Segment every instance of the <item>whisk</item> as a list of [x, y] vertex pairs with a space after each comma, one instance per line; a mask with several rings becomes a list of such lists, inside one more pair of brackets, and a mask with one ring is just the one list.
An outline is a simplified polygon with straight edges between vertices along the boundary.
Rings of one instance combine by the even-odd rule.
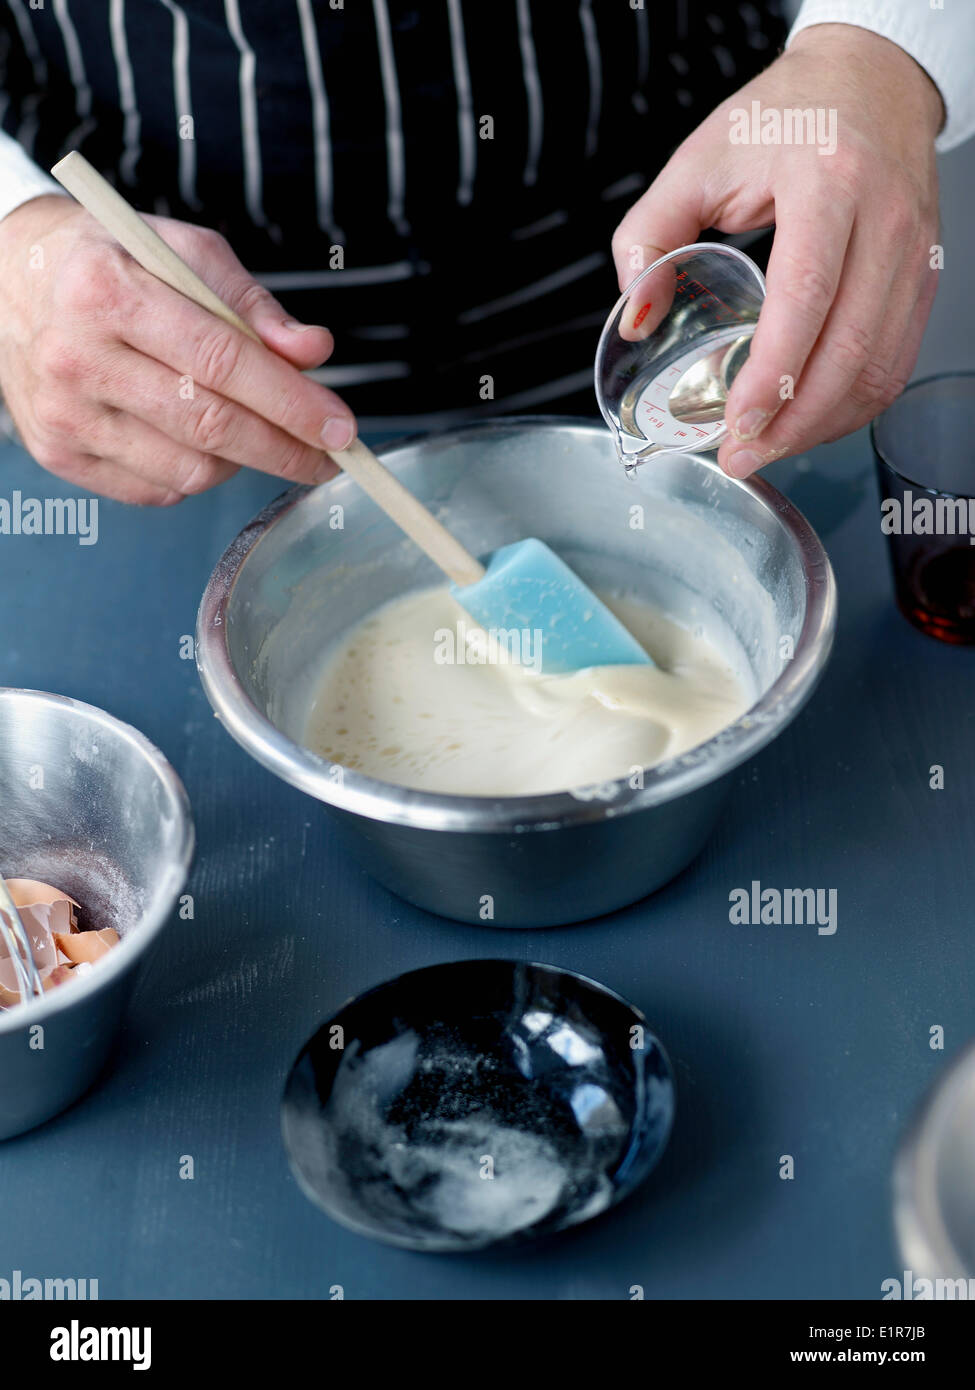
[[3, 878], [0, 873], [0, 941], [11, 959], [23, 1002], [34, 996], [41, 996], [44, 992], [43, 985], [33, 957], [28, 934]]

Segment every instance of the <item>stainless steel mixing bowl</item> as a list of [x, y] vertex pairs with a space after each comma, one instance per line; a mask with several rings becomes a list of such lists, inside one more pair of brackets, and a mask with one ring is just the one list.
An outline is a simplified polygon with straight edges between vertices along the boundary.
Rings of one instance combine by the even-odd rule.
[[971, 1298], [975, 1287], [975, 1043], [971, 1043], [943, 1074], [927, 1096], [899, 1150], [894, 1173], [894, 1218], [904, 1269], [919, 1278], [935, 1281], [964, 1281], [963, 1288], [935, 1284], [935, 1298]]
[[386, 446], [383, 459], [470, 549], [481, 556], [524, 535], [544, 538], [592, 587], [655, 601], [687, 623], [713, 632], [757, 693], [748, 714], [701, 746], [638, 776], [555, 794], [505, 798], [462, 797], [403, 789], [330, 764], [301, 745], [308, 703], [324, 649], [364, 615], [395, 595], [443, 578], [346, 475], [314, 490], [296, 488], [276, 500], [242, 532], [222, 557], [205, 591], [198, 618], [197, 657], [205, 692], [228, 731], [260, 763], [323, 803], [336, 830], [367, 869], [393, 892], [432, 912], [471, 923], [515, 927], [552, 925], [590, 918], [638, 900], [677, 874], [701, 849], [725, 801], [733, 770], [777, 735], [807, 699], [828, 658], [835, 622], [835, 590], [831, 567], [817, 536], [794, 507], [765, 481], [735, 482], [702, 456], [670, 457], [625, 476], [604, 425], [569, 419], [531, 417], [500, 420]]
[[88, 1089], [106, 1062], [139, 971], [172, 910], [187, 874], [193, 847], [193, 829], [185, 790], [166, 759], [142, 734], [99, 709], [66, 697], [30, 690], [0, 689], [0, 871], [7, 877], [35, 878], [64, 890], [82, 905], [87, 923], [117, 929], [122, 940], [84, 978], [71, 980], [31, 1002], [0, 1012], [0, 1139], [23, 1132], [56, 1114]]

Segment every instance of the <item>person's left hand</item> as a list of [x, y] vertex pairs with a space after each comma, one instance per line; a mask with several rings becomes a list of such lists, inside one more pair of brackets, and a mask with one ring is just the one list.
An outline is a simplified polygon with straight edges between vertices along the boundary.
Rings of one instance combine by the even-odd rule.
[[[852, 25], [824, 24], [802, 31], [786, 53], [709, 116], [676, 151], [656, 180], [622, 220], [612, 241], [621, 290], [635, 278], [634, 259], [645, 266], [668, 251], [695, 241], [706, 227], [733, 234], [776, 224], [767, 275], [767, 295], [747, 360], [729, 394], [726, 415], [729, 432], [717, 460], [730, 476], [745, 477], [769, 461], [840, 437], [862, 426], [899, 396], [912, 372], [938, 281], [931, 251], [939, 236], [934, 140], [945, 116], [939, 93], [923, 69], [891, 41]], [[758, 101], [762, 111], [792, 108], [836, 109], [836, 152], [821, 153], [815, 144], [733, 144], [730, 112]]]

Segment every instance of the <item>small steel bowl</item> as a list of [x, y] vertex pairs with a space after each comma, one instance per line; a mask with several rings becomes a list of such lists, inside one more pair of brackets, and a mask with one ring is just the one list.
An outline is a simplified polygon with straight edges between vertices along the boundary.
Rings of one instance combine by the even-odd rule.
[[0, 869], [4, 876], [34, 878], [64, 890], [81, 904], [86, 923], [118, 930], [121, 941], [82, 978], [70, 980], [30, 1002], [0, 1012], [0, 1140], [25, 1131], [63, 1110], [89, 1088], [106, 1062], [138, 974], [172, 910], [188, 873], [194, 840], [190, 809], [182, 784], [165, 758], [141, 733], [99, 709], [73, 699], [37, 691], [3, 688], [0, 692]]
[[204, 594], [197, 624], [197, 660], [205, 692], [226, 729], [257, 761], [323, 803], [351, 851], [393, 892], [434, 913], [477, 924], [528, 928], [584, 920], [634, 902], [672, 878], [699, 853], [725, 803], [735, 769], [779, 734], [808, 698], [828, 659], [835, 623], [835, 586], [829, 561], [813, 530], [795, 508], [764, 480], [732, 481], [709, 459], [697, 456], [664, 457], [626, 477], [605, 426], [566, 418], [503, 419], [385, 447], [383, 459], [469, 549], [481, 556], [524, 535], [544, 538], [591, 586], [655, 602], [691, 625], [723, 624], [758, 695], [748, 713], [699, 747], [632, 777], [553, 794], [500, 798], [458, 796], [411, 790], [333, 766], [301, 745], [309, 694], [326, 646], [373, 609], [399, 593], [443, 580], [437, 569], [344, 474], [318, 489], [294, 489], [273, 502], [238, 536], [217, 565]]
[[301, 1052], [288, 1077], [282, 1104], [283, 1137], [293, 1171], [306, 1195], [338, 1222], [359, 1233], [400, 1247], [448, 1253], [534, 1239], [589, 1220], [623, 1199], [645, 1179], [665, 1149], [674, 1116], [674, 1082], [669, 1060], [638, 1009], [594, 980], [557, 967], [506, 960], [468, 960], [410, 971], [351, 1000], [323, 1025]]
[[960, 1054], [930, 1090], [900, 1146], [894, 1170], [894, 1222], [905, 1271], [928, 1280], [965, 1280], [967, 1288], [961, 1293], [944, 1290], [939, 1297], [971, 1297], [975, 1281], [975, 1041]]

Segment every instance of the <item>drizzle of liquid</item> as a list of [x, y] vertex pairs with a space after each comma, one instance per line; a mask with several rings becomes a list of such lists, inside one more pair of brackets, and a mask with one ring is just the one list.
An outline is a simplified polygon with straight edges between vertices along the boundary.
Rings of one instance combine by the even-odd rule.
[[618, 427], [613, 427], [612, 430], [615, 450], [618, 460], [622, 467], [625, 475], [630, 481], [635, 480], [639, 465], [632, 461], [632, 451], [628, 451], [624, 446], [624, 438], [635, 438]]

